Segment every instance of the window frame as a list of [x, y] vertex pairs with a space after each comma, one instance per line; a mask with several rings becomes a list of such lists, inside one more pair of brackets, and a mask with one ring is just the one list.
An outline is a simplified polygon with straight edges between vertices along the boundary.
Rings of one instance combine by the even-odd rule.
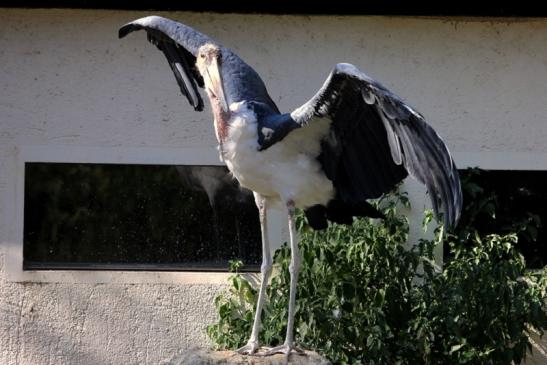
[[[209, 165], [222, 165], [219, 159], [218, 152], [215, 147], [189, 147], [173, 148], [151, 147], [95, 147], [73, 146], [22, 146], [15, 151], [15, 179], [13, 209], [7, 213], [9, 221], [13, 222], [13, 237], [7, 241], [5, 256], [5, 265], [8, 282], [87, 283], [117, 283], [214, 284], [225, 284], [231, 273], [222, 272], [164, 271], [84, 270], [23, 270], [23, 242], [25, 163], [35, 162], [139, 164], [174, 165], [194, 164]], [[452, 152], [458, 168], [476, 167], [493, 170], [547, 170], [547, 152], [530, 152], [481, 151], [477, 152]], [[288, 236], [284, 214], [276, 210], [269, 210], [269, 234], [272, 254]], [[415, 182], [406, 180], [405, 186], [410, 193], [413, 202], [428, 201], [425, 193]], [[419, 221], [422, 213], [418, 208], [407, 213]], [[248, 277], [257, 277], [256, 273], [248, 273]], [[442, 250], [436, 256], [442, 258]], [[421, 235], [416, 227], [417, 236]]]
[[[24, 146], [17, 150], [15, 170], [16, 171], [14, 208], [11, 213], [14, 224], [14, 238], [8, 243], [5, 259], [5, 266], [8, 281], [15, 282], [91, 283], [148, 283], [224, 284], [231, 274], [227, 272], [209, 271], [138, 271], [138, 264], [131, 270], [59, 270], [55, 269], [33, 270], [23, 270], [25, 164], [33, 162], [60, 163], [141, 164], [156, 165], [211, 165], [222, 166], [217, 149], [213, 147], [193, 147], [173, 148], [151, 147], [94, 147], [72, 146]], [[273, 210], [268, 212], [268, 229], [272, 252], [285, 242], [287, 235], [281, 212]], [[256, 273], [247, 273], [251, 278]]]

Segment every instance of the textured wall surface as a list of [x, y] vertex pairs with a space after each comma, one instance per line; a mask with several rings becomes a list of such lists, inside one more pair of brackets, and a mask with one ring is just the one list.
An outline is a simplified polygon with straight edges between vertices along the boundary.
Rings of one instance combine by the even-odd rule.
[[[179, 349], [208, 344], [205, 327], [215, 319], [212, 302], [221, 285], [149, 285], [111, 284], [9, 283], [0, 275], [0, 364], [34, 364], [156, 364], [176, 353]], [[0, 274], [4, 268], [4, 257], [0, 254]]]
[[[162, 284], [24, 283], [7, 282], [5, 266], [5, 248], [16, 235], [14, 217], [17, 150], [26, 146], [148, 147], [215, 146], [210, 112], [194, 113], [181, 96], [170, 70], [162, 56], [139, 32], [121, 41], [116, 38], [119, 25], [149, 13], [109, 11], [1, 9], [0, 15], [0, 204], [0, 364], [135, 364], [156, 363], [180, 348], [208, 344], [204, 329], [215, 317], [212, 299], [223, 285]], [[361, 17], [311, 17], [170, 13], [165, 15], [192, 25], [234, 49], [263, 76], [271, 94], [282, 110], [289, 110], [303, 103], [318, 89], [335, 63], [344, 61], [353, 63], [403, 97], [423, 114], [444, 138], [453, 152], [547, 152], [547, 98], [547, 20], [409, 18]]]

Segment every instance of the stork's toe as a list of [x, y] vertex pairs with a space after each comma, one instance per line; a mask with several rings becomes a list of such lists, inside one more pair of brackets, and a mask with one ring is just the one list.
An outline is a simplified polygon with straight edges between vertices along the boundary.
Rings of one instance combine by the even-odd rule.
[[258, 350], [259, 349], [259, 345], [257, 341], [255, 341], [249, 340], [247, 344], [240, 348], [236, 350], [235, 351], [240, 354], [245, 355], [251, 355], [255, 354]]
[[285, 344], [271, 348], [264, 352], [257, 353], [257, 356], [271, 356], [277, 354], [283, 354], [287, 357], [292, 353], [302, 354], [301, 355], [305, 354], [304, 350], [295, 346], [294, 344], [289, 344], [285, 343]]

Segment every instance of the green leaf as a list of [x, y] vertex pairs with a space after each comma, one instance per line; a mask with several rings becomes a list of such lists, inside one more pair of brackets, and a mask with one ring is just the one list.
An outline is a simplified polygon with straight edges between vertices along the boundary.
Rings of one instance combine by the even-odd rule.
[[465, 343], [460, 343], [462, 344], [454, 345], [450, 348], [449, 354], [451, 354], [455, 352], [460, 350], [464, 345], [465, 347]]

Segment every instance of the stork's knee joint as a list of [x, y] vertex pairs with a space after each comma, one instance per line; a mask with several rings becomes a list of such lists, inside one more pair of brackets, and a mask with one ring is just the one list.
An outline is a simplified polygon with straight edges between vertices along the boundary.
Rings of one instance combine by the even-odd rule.
[[261, 274], [264, 275], [268, 275], [271, 273], [272, 267], [272, 261], [270, 260], [266, 260], [268, 261], [264, 261], [261, 266]]
[[290, 274], [294, 274], [298, 272], [300, 268], [300, 260], [298, 259], [293, 259], [290, 264], [288, 269]]
[[286, 202], [286, 204], [287, 208], [291, 214], [293, 214], [295, 210], [295, 204], [294, 200], [290, 199]]

